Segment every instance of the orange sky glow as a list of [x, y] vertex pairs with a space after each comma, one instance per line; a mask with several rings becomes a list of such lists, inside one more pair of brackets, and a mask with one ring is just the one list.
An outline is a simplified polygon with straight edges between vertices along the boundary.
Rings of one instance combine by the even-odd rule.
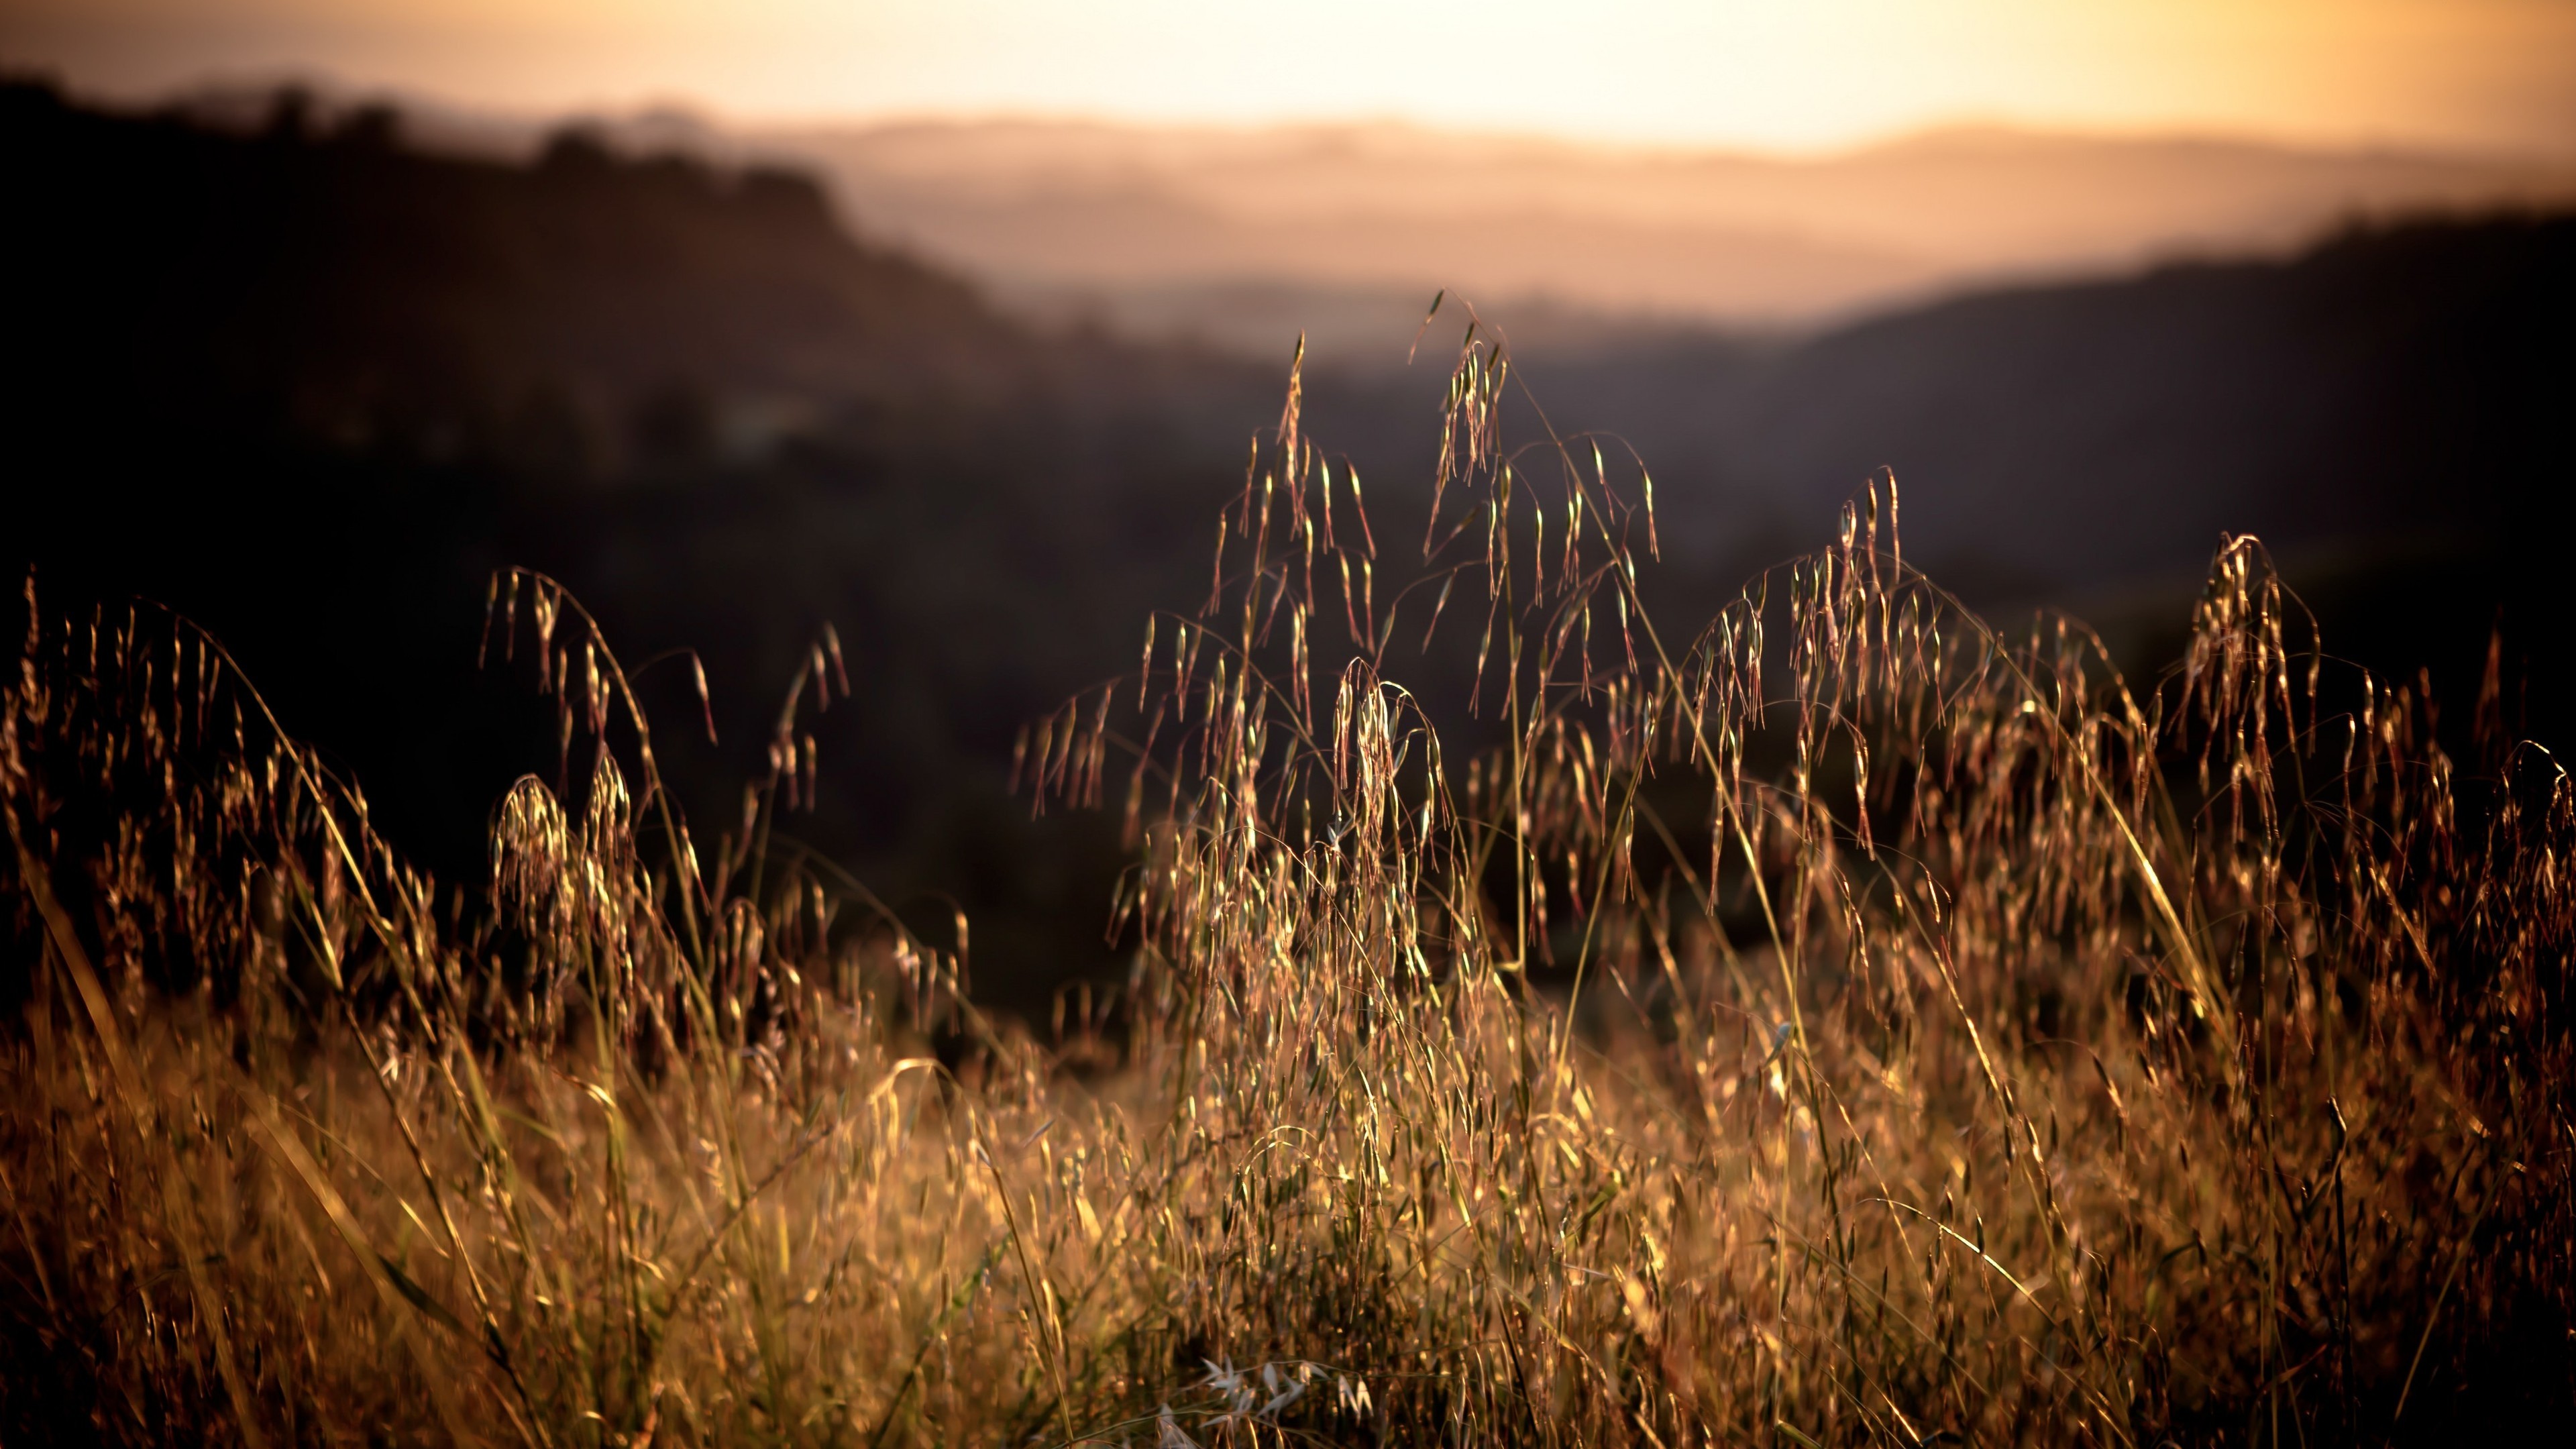
[[2332, 143], [2427, 143], [2567, 154], [2576, 151], [2576, 0], [1506, 0], [729, 0], [0, 0], [0, 64], [48, 71], [94, 94], [140, 96], [213, 80], [261, 80], [291, 73], [523, 113], [681, 103], [741, 122], [1004, 113], [1229, 124], [1359, 118], [1664, 144], [1821, 148], [1962, 120], [2090, 129], [2217, 131]]

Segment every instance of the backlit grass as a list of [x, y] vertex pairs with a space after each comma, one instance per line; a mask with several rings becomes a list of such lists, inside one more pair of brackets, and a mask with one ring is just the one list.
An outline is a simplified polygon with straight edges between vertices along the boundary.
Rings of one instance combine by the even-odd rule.
[[[562, 780], [526, 779], [495, 809], [491, 877], [469, 892], [413, 873], [370, 830], [362, 795], [276, 722], [212, 640], [151, 609], [36, 619], [0, 714], [15, 1023], [0, 1054], [0, 1440], [138, 1443], [899, 1444], [2378, 1442], [2563, 1416], [2576, 1390], [2569, 973], [2576, 797], [2554, 760], [2481, 720], [2474, 759], [2444, 754], [2419, 694], [2333, 663], [2251, 539], [2221, 549], [2177, 671], [2132, 685], [2071, 620], [1998, 634], [1902, 560], [1892, 482], [1856, 498], [1830, 548], [1770, 573], [1697, 631], [1664, 633], [1637, 597], [1656, 544], [1644, 474], [1583, 442], [1503, 454], [1504, 362], [1472, 337], [1457, 360], [1427, 541], [1383, 537], [1288, 406], [1228, 512], [1206, 607], [1154, 620], [1138, 670], [1031, 727], [1019, 774], [1042, 807], [1124, 811], [1136, 862], [1111, 912], [1134, 970], [1025, 1028], [974, 1009], [968, 922], [926, 940], [786, 838], [814, 776], [813, 711], [867, 687], [819, 642], [737, 820], [681, 820], [610, 644], [559, 587], [528, 573], [496, 579], [488, 648], [561, 702]], [[1451, 755], [1401, 675], [1427, 631], [1475, 649], [1477, 748]]]

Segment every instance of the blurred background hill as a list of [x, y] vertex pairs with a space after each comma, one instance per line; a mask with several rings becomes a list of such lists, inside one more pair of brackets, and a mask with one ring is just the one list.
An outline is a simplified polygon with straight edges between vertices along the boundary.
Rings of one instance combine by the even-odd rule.
[[[2576, 162], [2552, 152], [2428, 145], [2296, 145], [2221, 135], [2093, 133], [1960, 123], [1850, 147], [1800, 153], [1591, 142], [1538, 135], [1452, 132], [1394, 121], [1223, 127], [1026, 118], [733, 125], [671, 105], [599, 115], [592, 131], [630, 155], [685, 155], [736, 167], [779, 166], [809, 174], [867, 235], [933, 258], [1025, 317], [1094, 322], [1135, 337], [1204, 342], [1267, 361], [1299, 330], [1355, 366], [1379, 363], [1406, 344], [1432, 291], [1448, 287], [1518, 320], [1521, 347], [1585, 348], [1666, 327], [1795, 334], [1971, 289], [2095, 277], [2185, 260], [2286, 258], [2360, 223], [2576, 205]], [[422, 142], [448, 152], [529, 161], [549, 145], [556, 123], [403, 101]], [[263, 124], [272, 89], [216, 87], [189, 93], [186, 113], [234, 129]], [[369, 104], [352, 93], [335, 101], [344, 114]]]
[[[1326, 342], [1383, 349], [1418, 319], [1419, 297], [1443, 285], [1516, 311], [1532, 303], [1602, 321], [1806, 329], [1965, 288], [2120, 270], [2195, 255], [2288, 255], [2339, 227], [2382, 215], [2474, 211], [2576, 198], [2576, 167], [2547, 161], [2403, 150], [2302, 150], [2235, 140], [2057, 134], [1959, 126], [1859, 148], [1802, 156], [1453, 134], [1389, 123], [1223, 130], [996, 121], [750, 132], [737, 147], [810, 161], [856, 217], [986, 280], [1002, 295], [1058, 315], [1094, 314], [1135, 332], [1204, 338], [1271, 353], [1283, 321]], [[663, 116], [662, 131], [682, 132], [684, 117]]]
[[[7, 561], [53, 600], [159, 598], [211, 626], [288, 718], [364, 781], [389, 835], [452, 881], [479, 880], [486, 818], [512, 777], [556, 768], [551, 721], [524, 677], [475, 664], [488, 570], [523, 562], [569, 583], [643, 676], [692, 813], [724, 819], [789, 678], [826, 622], [845, 643], [856, 696], [827, 715], [811, 841], [925, 916], [968, 905], [985, 987], [1025, 1005], [1067, 973], [1111, 969], [1098, 931], [1117, 854], [1102, 821], [1028, 818], [1002, 782], [1016, 728], [1066, 694], [1129, 665], [1146, 612], [1197, 604], [1213, 514], [1239, 484], [1246, 439], [1276, 419], [1291, 341], [1309, 330], [1309, 425], [1395, 518], [1430, 468], [1436, 403], [1464, 313], [1445, 306], [1412, 366], [1403, 360], [1435, 287], [1460, 289], [1513, 344], [1536, 402], [1559, 430], [1615, 433], [1655, 471], [1673, 613], [1714, 609], [1756, 566], [1824, 542], [1838, 502], [1883, 468], [1903, 484], [1908, 555], [1993, 611], [2068, 604], [2107, 626], [2133, 666], [2160, 666], [2221, 530], [2260, 532], [2323, 614], [2336, 650], [2468, 699], [2498, 629], [2530, 729], [2559, 740], [2575, 717], [2559, 588], [2576, 436], [2576, 223], [2548, 166], [2454, 157], [1962, 131], [1803, 161], [1476, 140], [1387, 126], [1231, 131], [983, 124], [724, 132], [676, 113], [552, 129], [258, 91], [110, 112], [25, 81], [0, 90], [0, 149], [13, 221], [0, 235], [9, 341], [0, 373], [12, 498]], [[721, 744], [705, 744], [681, 648], [705, 658]]]

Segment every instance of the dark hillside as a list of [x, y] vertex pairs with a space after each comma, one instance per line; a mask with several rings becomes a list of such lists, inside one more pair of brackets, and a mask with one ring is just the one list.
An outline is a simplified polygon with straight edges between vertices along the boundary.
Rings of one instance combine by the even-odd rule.
[[1907, 549], [1936, 574], [1989, 604], [2070, 603], [2105, 624], [2129, 624], [2141, 609], [2164, 631], [2176, 629], [2222, 530], [2259, 534], [2327, 617], [2329, 642], [2401, 677], [2437, 660], [2447, 681], [2471, 691], [2490, 625], [2501, 619], [2510, 649], [2530, 661], [2535, 728], [2563, 730], [2576, 703], [2560, 587], [2576, 490], [2576, 217], [2537, 216], [2359, 230], [2293, 262], [2177, 265], [2135, 279], [1979, 295], [1861, 324], [1792, 346], [1696, 341], [1532, 367], [1533, 384], [1557, 416], [1626, 435], [1662, 476], [1668, 533], [1701, 558], [1734, 560], [1800, 548], [1859, 480], [1891, 467], [1903, 487]]
[[74, 403], [110, 391], [212, 420], [247, 405], [259, 422], [350, 439], [406, 434], [434, 450], [498, 428], [549, 398], [598, 409], [652, 388], [719, 387], [732, 398], [782, 394], [915, 398], [942, 391], [1005, 390], [1017, 339], [959, 283], [914, 262], [850, 240], [808, 178], [770, 170], [726, 175], [680, 157], [624, 162], [577, 132], [559, 136], [533, 168], [427, 156], [401, 149], [398, 120], [378, 111], [318, 134], [290, 100], [258, 136], [227, 135], [172, 119], [142, 122], [72, 110], [37, 88], [0, 93], [12, 207], [11, 262], [57, 282], [14, 298], [15, 326], [67, 350], [12, 358], [15, 381]]
[[[2576, 376], [2576, 218], [2533, 218], [2354, 232], [2293, 263], [2180, 265], [2131, 280], [1980, 295], [1861, 324], [1791, 347], [1689, 342], [1541, 370], [1553, 405], [1622, 432], [1702, 495], [1805, 515], [1842, 497], [1852, 480], [1891, 465], [1923, 507], [1908, 533], [1932, 557], [1978, 557], [2054, 588], [2198, 567], [2219, 528], [2258, 532], [2285, 550], [2436, 526], [2461, 534], [2527, 530], [2560, 491], [2546, 482], [2576, 443], [2576, 415], [2564, 405]], [[1695, 532], [1722, 532], [1723, 514], [1709, 509]]]
[[803, 177], [616, 156], [570, 134], [529, 167], [415, 154], [381, 114], [320, 132], [289, 103], [255, 134], [82, 111], [37, 86], [0, 90], [0, 157], [13, 221], [0, 235], [9, 341], [0, 368], [11, 489], [10, 568], [32, 563], [51, 602], [139, 595], [172, 604], [216, 630], [291, 720], [363, 780], [391, 837], [454, 881], [480, 877], [485, 816], [518, 772], [556, 770], [553, 730], [529, 680], [474, 667], [488, 571], [521, 562], [564, 578], [634, 663], [690, 647], [707, 660], [723, 749], [704, 749], [684, 663], [651, 671], [679, 780], [716, 819], [762, 755], [781, 692], [824, 623], [836, 626], [865, 697], [836, 711], [820, 742], [833, 791], [805, 828], [896, 893], [930, 881], [978, 906], [987, 963], [1009, 963], [1019, 922], [1049, 920], [1039, 955], [1093, 951], [1109, 864], [1077, 826], [1031, 827], [999, 778], [1017, 725], [1127, 659], [1144, 611], [1204, 589], [1200, 522], [1235, 482], [1244, 433], [1278, 408], [1275, 374], [1176, 353], [1025, 333], [938, 271], [851, 239]]

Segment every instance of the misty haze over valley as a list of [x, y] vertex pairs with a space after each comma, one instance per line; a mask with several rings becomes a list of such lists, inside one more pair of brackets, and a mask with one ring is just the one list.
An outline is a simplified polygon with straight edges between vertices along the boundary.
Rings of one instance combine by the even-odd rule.
[[[621, 151], [803, 168], [822, 181], [846, 224], [976, 282], [1001, 304], [1047, 323], [1090, 322], [1144, 338], [1200, 341], [1268, 361], [1302, 330], [1344, 365], [1396, 366], [1434, 290], [1465, 296], [1508, 325], [1521, 348], [1597, 348], [1643, 332], [1701, 327], [1800, 332], [1976, 288], [2103, 277], [2171, 261], [2281, 259], [2346, 227], [2384, 219], [2473, 214], [2576, 203], [2576, 161], [2550, 156], [2398, 147], [2332, 149], [2213, 135], [2134, 136], [1956, 125], [1850, 149], [1802, 154], [1633, 146], [1432, 130], [1397, 122], [1217, 128], [1031, 118], [737, 126], [669, 107], [583, 121]], [[558, 124], [401, 102], [422, 144], [515, 160], [532, 157]], [[272, 93], [264, 87], [200, 91], [184, 105], [217, 123], [256, 124]]]

